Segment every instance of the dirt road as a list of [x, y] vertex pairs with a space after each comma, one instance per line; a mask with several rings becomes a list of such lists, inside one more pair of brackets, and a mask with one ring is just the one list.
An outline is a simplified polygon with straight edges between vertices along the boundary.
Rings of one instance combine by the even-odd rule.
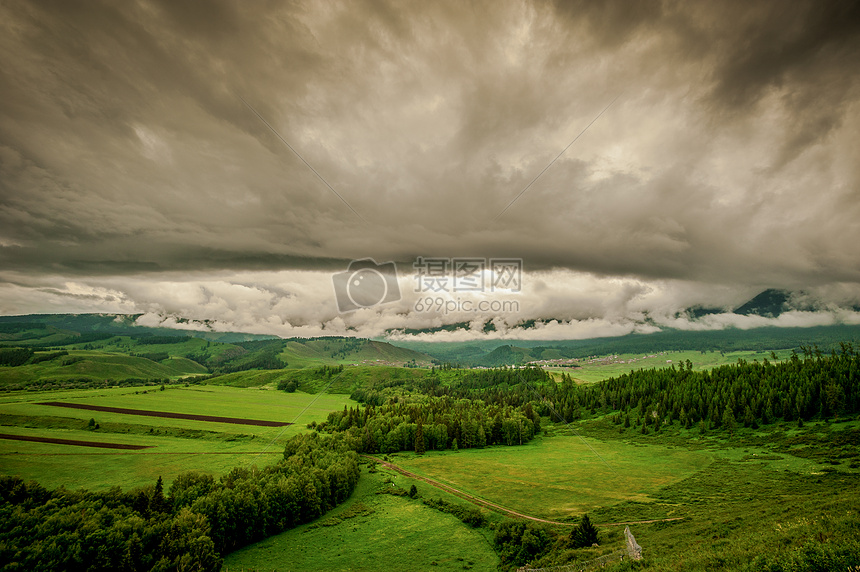
[[[405, 476], [422, 481], [477, 505], [505, 514], [538, 522], [562, 526], [576, 526], [576, 523], [554, 521], [524, 514], [480, 498], [430, 478], [422, 476], [406, 470], [392, 463], [370, 455], [360, 455], [363, 457], [374, 461]], [[596, 526], [609, 526], [652, 523], [659, 522], [682, 520], [683, 516], [673, 518], [607, 523], [595, 523]]]

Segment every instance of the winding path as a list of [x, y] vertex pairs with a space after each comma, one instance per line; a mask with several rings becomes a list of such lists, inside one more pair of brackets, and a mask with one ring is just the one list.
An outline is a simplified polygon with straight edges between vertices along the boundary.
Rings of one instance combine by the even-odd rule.
[[[430, 478], [422, 476], [406, 470], [392, 463], [374, 456], [362, 454], [361, 457], [374, 461], [405, 476], [422, 481], [472, 503], [489, 509], [498, 512], [538, 522], [563, 526], [576, 526], [577, 523], [562, 522], [545, 519], [520, 513], [497, 504], [485, 500]], [[682, 520], [685, 517], [676, 517], [672, 518], [608, 523], [595, 523], [596, 526], [609, 526], [652, 523]]]

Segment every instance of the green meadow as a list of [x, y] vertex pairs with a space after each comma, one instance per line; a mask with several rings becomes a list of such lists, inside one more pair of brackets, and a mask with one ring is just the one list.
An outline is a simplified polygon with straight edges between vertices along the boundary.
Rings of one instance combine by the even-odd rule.
[[[724, 365], [737, 363], [739, 359], [751, 362], [755, 360], [762, 361], [766, 359], [772, 361], [771, 351], [733, 351], [729, 352], [707, 351], [668, 351], [634, 354], [602, 355], [580, 360], [577, 368], [557, 367], [545, 367], [558, 378], [564, 372], [581, 383], [593, 383], [628, 373], [633, 370], [669, 367], [690, 361], [695, 371], [707, 370]], [[793, 353], [789, 350], [778, 350], [774, 352], [779, 360], [787, 359]]]
[[[663, 487], [647, 502], [627, 501], [595, 510], [591, 517], [598, 522], [648, 520], [658, 518], [681, 518], [674, 521], [631, 525], [638, 541], [645, 549], [646, 569], [659, 571], [762, 570], [832, 570], [827, 563], [835, 554], [860, 553], [860, 544], [856, 540], [860, 527], [860, 466], [850, 460], [857, 456], [857, 432], [860, 421], [836, 424], [815, 423], [801, 430], [776, 427], [763, 431], [740, 432], [731, 438], [710, 437], [691, 444], [706, 450], [715, 459], [707, 468]], [[855, 441], [843, 451], [832, 444], [846, 438]], [[693, 440], [686, 435], [662, 436], [665, 441]], [[594, 429], [610, 439], [611, 432], [598, 427]], [[638, 441], [646, 448], [652, 446], [646, 436]], [[797, 447], [797, 440], [814, 448]], [[769, 567], [778, 559], [780, 564]]]
[[[219, 476], [235, 466], [265, 465], [275, 462], [282, 455], [284, 441], [305, 429], [306, 423], [323, 421], [329, 412], [352, 402], [343, 395], [287, 393], [270, 389], [246, 389], [223, 386], [188, 385], [182, 386], [123, 388], [37, 392], [16, 392], [0, 395], [0, 432], [19, 435], [152, 446], [138, 451], [116, 450], [0, 439], [0, 474], [20, 476], [26, 480], [33, 479], [48, 487], [103, 489], [117, 485], [125, 488], [150, 484], [161, 475], [168, 484], [176, 474], [194, 469]], [[38, 405], [43, 401], [58, 401], [146, 410], [289, 422], [295, 425], [283, 427], [268, 427], [122, 414]], [[88, 426], [90, 418], [100, 426], [97, 430]]]
[[714, 459], [705, 452], [669, 448], [660, 445], [640, 446], [619, 441], [600, 441], [589, 438], [582, 440], [572, 435], [561, 433], [551, 437], [542, 436], [523, 446], [440, 452], [433, 451], [421, 456], [402, 453], [388, 456], [391, 461], [414, 473], [431, 478], [473, 495], [525, 514], [553, 520], [573, 519], [598, 507], [615, 504], [627, 500], [647, 502], [663, 487], [705, 469]]
[[[554, 520], [574, 522], [586, 511], [598, 525], [600, 548], [573, 550], [560, 548], [555, 556], [583, 562], [624, 547], [621, 523], [628, 523], [646, 557], [636, 568], [664, 571], [754, 570], [755, 559], [776, 551], [800, 558], [813, 542], [841, 541], [860, 530], [860, 470], [844, 463], [836, 468], [826, 460], [828, 453], [799, 457], [784, 453], [797, 438], [817, 442], [860, 427], [860, 420], [836, 424], [814, 423], [802, 429], [776, 426], [767, 431], [743, 431], [732, 437], [702, 436], [683, 430], [658, 436], [618, 433], [608, 422], [601, 420], [576, 424], [586, 434], [587, 445], [561, 427], [550, 427], [550, 433], [524, 446], [427, 453], [421, 457], [407, 452], [388, 455], [387, 459], [403, 468], [519, 512]], [[468, 501], [380, 466], [375, 474], [363, 469], [359, 486], [347, 502], [322, 518], [232, 553], [225, 558], [224, 570], [332, 571], [347, 570], [498, 570], [499, 559], [492, 549], [493, 530], [487, 525], [477, 529], [424, 505], [422, 500], [439, 498], [465, 506]], [[377, 493], [387, 488], [407, 490], [415, 484], [418, 498]], [[500, 523], [505, 517], [481, 508], [489, 523]], [[549, 524], [539, 526], [565, 536], [571, 528]], [[609, 564], [605, 569], [630, 570], [630, 562]], [[553, 565], [550, 560], [533, 566]], [[799, 570], [828, 569], [795, 567]]]
[[[425, 506], [420, 496], [436, 498], [443, 496], [458, 500], [433, 489], [420, 481], [415, 481], [385, 470], [370, 474], [365, 468], [358, 485], [350, 499], [313, 523], [303, 525], [232, 553], [225, 558], [223, 571], [238, 572], [242, 570], [313, 571], [363, 571], [394, 570], [406, 572], [434, 571], [495, 570], [498, 564], [498, 557], [492, 547], [491, 538], [486, 529], [476, 529], [466, 526], [455, 517]], [[414, 482], [420, 491], [418, 499], [376, 493], [394, 484], [407, 490]]]

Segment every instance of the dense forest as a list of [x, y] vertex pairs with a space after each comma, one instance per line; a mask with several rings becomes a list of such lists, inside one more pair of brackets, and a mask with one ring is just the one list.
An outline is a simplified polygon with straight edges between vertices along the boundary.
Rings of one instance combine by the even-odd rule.
[[420, 424], [427, 449], [451, 448], [456, 437], [459, 447], [519, 443], [528, 441], [540, 428], [540, 416], [553, 421], [570, 421], [609, 414], [615, 423], [649, 432], [674, 423], [687, 428], [734, 430], [738, 426], [755, 427], [777, 421], [796, 421], [852, 415], [860, 412], [860, 355], [851, 344], [845, 343], [829, 354], [805, 346], [786, 361], [743, 361], [706, 371], [693, 371], [691, 363], [657, 369], [635, 370], [621, 376], [590, 385], [578, 385], [565, 373], [557, 383], [546, 371], [536, 367], [466, 370], [435, 367], [429, 375], [377, 380], [353, 392], [352, 398], [364, 404], [363, 409], [355, 408], [333, 413], [319, 429], [330, 431], [347, 431], [361, 436], [359, 450], [370, 452], [387, 452], [410, 449]]
[[117, 487], [105, 492], [72, 491], [60, 488], [50, 492], [36, 483], [25, 483], [16, 477], [0, 477], [0, 563], [4, 570], [85, 570], [92, 571], [181, 570], [214, 571], [221, 568], [221, 556], [245, 545], [318, 517], [349, 497], [359, 478], [358, 455], [347, 449], [342, 439], [310, 433], [294, 437], [287, 443], [282, 461], [265, 469], [236, 468], [216, 482], [211, 476], [192, 472], [177, 476], [166, 495], [160, 477], [155, 486], [124, 492]]
[[[349, 433], [357, 451], [364, 453], [386, 453], [411, 450], [422, 453], [427, 450], [478, 448], [494, 445], [518, 445], [530, 441], [541, 429], [541, 417], [534, 407], [529, 392], [530, 384], [545, 383], [551, 379], [546, 372], [538, 368], [474, 371], [434, 368], [428, 376], [407, 376], [375, 380], [353, 392], [351, 398], [364, 405], [330, 413], [325, 423], [310, 425], [318, 431]], [[324, 373], [329, 376], [343, 372], [343, 368], [327, 368]]]
[[327, 421], [314, 427], [319, 431], [346, 432], [352, 436], [355, 449], [363, 453], [387, 453], [411, 450], [421, 453], [430, 450], [469, 448], [480, 448], [492, 445], [520, 445], [529, 441], [540, 431], [540, 417], [529, 402], [521, 409], [500, 405], [490, 405], [478, 400], [427, 397], [422, 399], [399, 399], [380, 406], [366, 405], [362, 408], [353, 407], [329, 414]]
[[541, 405], [542, 413], [549, 414], [553, 409], [567, 421], [594, 414], [616, 412], [615, 421], [629, 426], [631, 422], [658, 430], [665, 424], [677, 422], [688, 428], [697, 423], [703, 428], [720, 428], [731, 431], [739, 424], [750, 427], [779, 420], [790, 421], [843, 416], [860, 412], [860, 354], [849, 344], [842, 344], [840, 350], [827, 355], [814, 348], [802, 348], [803, 358], [795, 352], [789, 360], [776, 363], [768, 360], [748, 362], [741, 360], [736, 364], [719, 367], [709, 371], [694, 372], [689, 361], [684, 366], [636, 371], [589, 386], [577, 386], [568, 377], [558, 386], [546, 386]]

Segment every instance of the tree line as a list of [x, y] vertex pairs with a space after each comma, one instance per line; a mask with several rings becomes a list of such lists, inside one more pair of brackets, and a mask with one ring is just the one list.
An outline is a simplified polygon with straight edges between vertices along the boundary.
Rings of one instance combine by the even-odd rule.
[[68, 350], [63, 350], [46, 353], [37, 354], [30, 348], [0, 348], [0, 366], [8, 366], [15, 367], [27, 364], [35, 364], [55, 359], [59, 357], [68, 355]]
[[[534, 367], [481, 370], [437, 369], [426, 375], [380, 380], [355, 391], [353, 398], [396, 418], [406, 416], [403, 421], [416, 424], [433, 410], [437, 425], [439, 407], [468, 411], [469, 405], [454, 405], [467, 400], [477, 409], [494, 412], [488, 418], [494, 419], [497, 411], [503, 421], [507, 411], [517, 411], [530, 420], [535, 413], [555, 421], [570, 421], [609, 414], [615, 423], [649, 432], [674, 423], [687, 428], [733, 430], [739, 426], [754, 427], [779, 421], [798, 421], [860, 414], [860, 353], [851, 343], [842, 343], [828, 354], [814, 347], [803, 347], [786, 360], [777, 362], [775, 354], [768, 359], [739, 362], [704, 371], [694, 371], [691, 361], [669, 367], [638, 370], [594, 384], [579, 385], [565, 372], [558, 383], [543, 369]], [[346, 428], [356, 425], [356, 415], [364, 419], [363, 413], [351, 413], [347, 422], [341, 413], [330, 419], [336, 425], [345, 424]], [[394, 399], [413, 403], [416, 413], [395, 404]], [[501, 442], [496, 431], [489, 445]], [[419, 401], [409, 396], [416, 394], [426, 395]], [[445, 424], [450, 436], [452, 426]]]
[[802, 355], [795, 353], [787, 360], [780, 362], [739, 360], [737, 364], [726, 365], [707, 371], [693, 371], [690, 361], [678, 367], [634, 371], [592, 386], [577, 386], [568, 380], [556, 387], [548, 387], [545, 393], [545, 403], [565, 415], [568, 420], [595, 413], [617, 412], [614, 422], [649, 426], [658, 431], [662, 425], [677, 422], [688, 429], [697, 424], [704, 428], [719, 428], [731, 431], [740, 425], [749, 427], [781, 421], [804, 421], [857, 414], [860, 410], [860, 356], [851, 344], [842, 344], [840, 350], [827, 355], [814, 348], [802, 347]]
[[742, 361], [705, 371], [694, 371], [691, 361], [669, 367], [638, 370], [594, 384], [578, 386], [567, 373], [562, 374], [560, 383], [550, 382], [546, 373], [534, 368], [476, 371], [463, 375], [461, 381], [450, 386], [430, 389], [435, 394], [470, 395], [489, 403], [521, 408], [531, 401], [537, 412], [556, 421], [568, 421], [615, 413], [611, 418], [617, 424], [639, 427], [646, 432], [674, 423], [687, 428], [734, 430], [738, 426], [754, 427], [779, 421], [802, 421], [860, 414], [860, 355], [851, 343], [843, 343], [826, 355], [815, 347], [802, 347], [800, 352], [781, 362], [772, 354], [770, 359]]
[[468, 448], [480, 448], [493, 445], [518, 445], [530, 441], [540, 430], [540, 416], [528, 402], [520, 409], [505, 405], [488, 404], [480, 400], [459, 399], [418, 395], [411, 397], [394, 397], [384, 405], [345, 406], [343, 410], [330, 413], [324, 423], [310, 425], [318, 431], [346, 433], [356, 451], [363, 453], [389, 453], [412, 450], [422, 454], [428, 450], [438, 450]]
[[447, 397], [455, 399], [479, 399], [491, 404], [500, 405], [523, 406], [529, 401], [539, 399], [540, 395], [535, 389], [552, 381], [550, 374], [538, 367], [512, 368], [503, 367], [497, 369], [475, 370], [435, 367], [426, 373], [421, 371], [413, 373], [404, 370], [405, 375], [393, 375], [388, 378], [376, 379], [355, 390], [350, 397], [358, 402], [373, 405], [382, 405], [394, 396], [408, 396], [415, 393], [419, 393], [432, 397]]

